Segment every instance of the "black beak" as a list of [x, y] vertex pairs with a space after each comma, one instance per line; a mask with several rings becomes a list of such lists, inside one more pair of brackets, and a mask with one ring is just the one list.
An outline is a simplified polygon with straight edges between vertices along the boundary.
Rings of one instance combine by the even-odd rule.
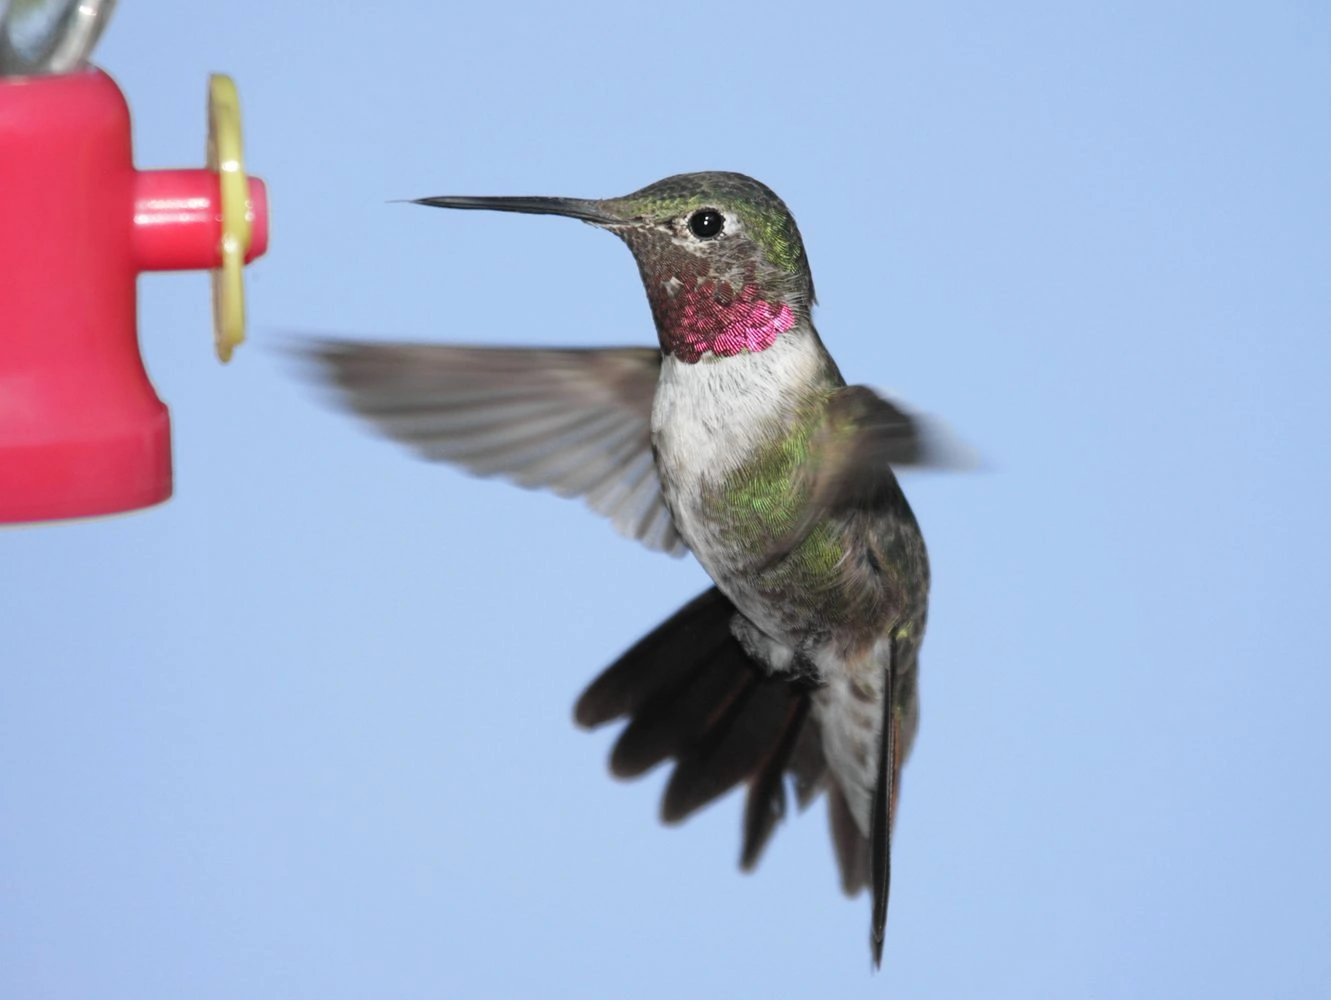
[[620, 225], [626, 221], [608, 214], [603, 209], [601, 203], [593, 200], [537, 196], [513, 197], [436, 196], [414, 200], [414, 204], [445, 208], [500, 211], [533, 214], [545, 214], [569, 217], [602, 227]]

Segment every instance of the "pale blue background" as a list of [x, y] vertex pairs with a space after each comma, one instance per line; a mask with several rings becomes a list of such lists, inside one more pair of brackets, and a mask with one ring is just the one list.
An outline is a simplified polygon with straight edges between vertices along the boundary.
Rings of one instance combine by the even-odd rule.
[[[199, 163], [206, 72], [228, 70], [242, 89], [249, 161], [273, 195], [273, 250], [248, 276], [253, 341], [226, 370], [211, 359], [203, 276], [151, 276], [141, 281], [143, 354], [175, 421], [176, 498], [158, 510], [103, 522], [0, 532], [0, 996], [8, 998], [319, 998], [488, 996], [1323, 997], [1331, 994], [1331, 793], [1328, 460], [1331, 442], [1331, 10], [1323, 3], [1124, 4], [1090, 15], [1057, 3], [889, 5], [875, 13], [828, 4], [392, 4], [359, 6], [125, 0], [97, 54], [131, 99], [141, 166]], [[387, 201], [444, 193], [619, 195], [674, 171], [722, 168], [754, 173], [789, 201], [805, 234], [821, 298], [819, 328], [850, 379], [890, 388], [946, 421], [986, 459], [985, 473], [908, 478], [935, 569], [920, 741], [905, 777], [885, 971], [868, 974], [868, 904], [837, 891], [822, 805], [784, 825], [756, 876], [737, 873], [739, 802], [733, 797], [678, 830], [655, 823], [662, 773], [625, 785], [604, 774], [612, 730], [589, 735], [571, 725], [572, 698], [603, 665], [707, 583], [699, 568], [626, 543], [581, 506], [416, 462], [325, 407], [271, 346], [286, 331], [548, 345], [650, 343], [654, 332], [630, 256], [612, 237], [564, 220], [430, 211]]]

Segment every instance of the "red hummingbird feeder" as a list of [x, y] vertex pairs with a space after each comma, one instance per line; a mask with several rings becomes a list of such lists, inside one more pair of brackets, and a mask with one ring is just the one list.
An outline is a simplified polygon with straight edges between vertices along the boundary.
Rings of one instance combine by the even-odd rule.
[[268, 214], [265, 185], [244, 174], [237, 94], [231, 79], [215, 74], [210, 81], [207, 168], [139, 171], [133, 165], [129, 108], [111, 77], [84, 62], [114, 3], [78, 0], [66, 4], [39, 55], [23, 57], [6, 33], [5, 15], [0, 7], [0, 217], [5, 223], [0, 245], [0, 522], [13, 523], [95, 516], [146, 507], [167, 500], [173, 491], [169, 415], [145, 373], [137, 342], [137, 275], [148, 271], [212, 269], [216, 350], [224, 363], [244, 337], [241, 267], [267, 250]]

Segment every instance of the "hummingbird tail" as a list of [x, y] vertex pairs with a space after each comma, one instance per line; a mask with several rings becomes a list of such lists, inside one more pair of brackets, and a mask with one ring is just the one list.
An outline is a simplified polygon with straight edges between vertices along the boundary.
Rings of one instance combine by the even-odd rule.
[[741, 861], [742, 869], [752, 870], [786, 809], [785, 775], [792, 776], [798, 805], [806, 806], [821, 788], [825, 767], [816, 725], [807, 725], [811, 685], [803, 679], [771, 674], [748, 655], [730, 628], [736, 608], [717, 588], [702, 593], [630, 649], [591, 683], [579, 700], [574, 713], [578, 724], [589, 728], [624, 716], [629, 720], [611, 753], [611, 771], [620, 778], [640, 775], [667, 758], [677, 761], [662, 800], [661, 817], [667, 823], [677, 823], [744, 781], [748, 784]]
[[855, 896], [870, 884], [870, 858], [869, 841], [860, 830], [855, 820], [846, 796], [835, 782], [828, 782], [828, 812], [832, 839], [841, 877], [842, 889], [847, 896]]
[[881, 966], [891, 882], [891, 834], [895, 812], [901, 761], [898, 754], [898, 714], [896, 710], [896, 693], [897, 645], [894, 639], [890, 644], [888, 661], [884, 671], [883, 714], [879, 739], [878, 770], [871, 822], [870, 853], [873, 899], [871, 930], [871, 948], [875, 969]]

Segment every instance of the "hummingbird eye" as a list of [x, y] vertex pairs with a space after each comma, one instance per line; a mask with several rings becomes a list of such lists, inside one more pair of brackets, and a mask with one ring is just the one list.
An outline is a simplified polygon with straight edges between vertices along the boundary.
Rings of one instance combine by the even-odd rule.
[[720, 212], [713, 208], [704, 208], [695, 212], [689, 219], [688, 225], [691, 232], [700, 239], [707, 239], [712, 238], [720, 234], [724, 225], [724, 218]]

